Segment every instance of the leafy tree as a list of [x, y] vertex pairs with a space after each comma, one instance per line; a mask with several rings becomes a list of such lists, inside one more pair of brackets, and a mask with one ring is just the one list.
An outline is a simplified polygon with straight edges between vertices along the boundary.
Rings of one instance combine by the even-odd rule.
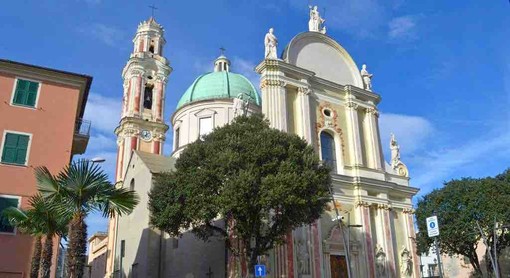
[[[493, 246], [495, 239], [493, 235], [494, 223], [510, 223], [510, 184], [507, 171], [503, 174], [499, 175], [495, 179], [490, 177], [481, 179], [465, 178], [446, 182], [443, 188], [435, 190], [421, 198], [417, 205], [416, 216], [419, 232], [417, 236], [418, 252], [427, 252], [433, 243], [433, 239], [429, 238], [427, 234], [426, 218], [433, 215], [437, 215], [440, 228], [439, 245], [443, 254], [464, 256], [469, 259], [476, 275], [482, 276], [482, 269], [480, 259], [477, 255], [476, 250], [481, 241], [482, 237], [477, 227], [477, 222], [481, 228], [489, 246]], [[507, 229], [503, 229], [497, 239], [497, 250], [489, 249], [493, 255], [495, 250], [499, 256], [502, 250], [510, 245], [510, 233]], [[490, 260], [486, 259], [488, 272], [492, 272], [492, 266]]]
[[74, 162], [67, 166], [56, 176], [52, 175], [46, 167], [40, 167], [36, 169], [36, 176], [38, 183], [38, 188], [42, 195], [56, 205], [53, 207], [58, 211], [58, 215], [70, 218], [68, 234], [69, 239], [68, 244], [68, 251], [66, 259], [66, 268], [69, 278], [79, 278], [83, 277], [83, 269], [85, 265], [85, 257], [87, 238], [87, 227], [84, 220], [89, 213], [93, 211], [101, 211], [105, 217], [110, 217], [116, 214], [121, 215], [130, 213], [138, 203], [138, 197], [134, 191], [129, 190], [122, 188], [115, 188], [108, 180], [107, 174], [95, 163], [85, 160], [80, 161]]
[[[216, 129], [210, 134], [187, 146], [176, 162], [174, 172], [161, 174], [156, 178], [155, 185], [149, 194], [150, 224], [174, 236], [179, 236], [182, 229], [190, 229], [199, 238], [206, 240], [212, 236], [218, 236], [225, 240], [227, 247], [238, 256], [245, 256], [250, 264], [250, 272], [253, 273], [257, 256], [265, 254], [276, 245], [283, 243], [286, 235], [293, 229], [312, 222], [319, 218], [325, 207], [330, 183], [329, 167], [323, 166], [312, 147], [299, 137], [270, 128], [268, 123], [259, 115], [248, 117], [238, 117], [232, 123]], [[233, 233], [245, 248], [236, 248], [236, 244], [228, 239]], [[218, 217], [224, 218], [224, 224], [218, 224]]]

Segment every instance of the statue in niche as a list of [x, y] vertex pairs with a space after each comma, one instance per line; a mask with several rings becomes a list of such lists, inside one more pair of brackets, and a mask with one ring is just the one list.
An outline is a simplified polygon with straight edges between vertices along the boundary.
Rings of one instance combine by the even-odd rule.
[[309, 268], [309, 258], [310, 256], [308, 252], [308, 242], [301, 238], [301, 239], [297, 240], [296, 244], [297, 248], [297, 253], [298, 273], [301, 274], [310, 274]]
[[411, 254], [409, 250], [404, 246], [402, 246], [402, 250], [400, 254], [401, 258], [401, 271], [402, 277], [410, 277], [412, 274], [413, 263]]
[[249, 104], [248, 100], [244, 100], [245, 96], [245, 94], [241, 93], [235, 98], [234, 99], [233, 104], [234, 114], [234, 118], [238, 116], [246, 116], [248, 111], [248, 104]]
[[371, 80], [373, 76], [373, 74], [371, 74], [367, 71], [366, 66], [367, 68], [366, 64], [363, 64], [360, 72], [362, 77], [365, 88], [368, 91], [372, 91], [372, 85]]
[[378, 244], [377, 243], [375, 250], [375, 255], [376, 273], [376, 277], [385, 277], [386, 275], [386, 255], [382, 247]]
[[144, 94], [144, 98], [143, 105], [145, 109], [152, 109], [153, 97], [153, 91], [154, 85], [152, 84], [146, 84], [145, 87]]
[[265, 36], [264, 45], [265, 43], [265, 58], [268, 59], [277, 59], [277, 48], [278, 42], [277, 38], [274, 34], [274, 29], [270, 28], [268, 32]]
[[314, 32], [319, 32], [323, 34], [327, 33], [326, 32], [326, 27], [322, 26], [325, 21], [325, 19], [321, 18], [320, 14], [318, 10], [318, 6], [314, 6], [312, 9], [312, 6], [309, 6], [310, 13], [309, 26], [309, 31]]

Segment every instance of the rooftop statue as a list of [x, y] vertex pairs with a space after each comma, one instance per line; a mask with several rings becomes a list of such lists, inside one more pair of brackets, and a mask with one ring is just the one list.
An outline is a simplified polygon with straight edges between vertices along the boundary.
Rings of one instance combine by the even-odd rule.
[[309, 6], [310, 12], [309, 27], [309, 31], [314, 32], [319, 32], [325, 35], [326, 31], [326, 27], [322, 25], [325, 21], [325, 19], [321, 18], [317, 5], [312, 8], [312, 6]]
[[396, 171], [398, 175], [406, 177], [408, 177], [408, 170], [405, 164], [401, 161], [400, 154], [400, 147], [397, 142], [393, 133], [391, 133], [390, 145], [391, 153], [391, 167]]
[[[248, 111], [248, 107], [249, 103], [248, 100], [244, 100], [244, 94], [240, 93], [236, 98], [234, 98], [233, 102], [234, 118], [238, 116], [246, 116]], [[248, 96], [247, 96], [248, 98], [250, 97]]]
[[265, 36], [264, 45], [265, 43], [265, 58], [268, 59], [277, 59], [277, 48], [278, 42], [277, 38], [274, 34], [274, 29], [270, 28], [268, 32]]
[[372, 91], [372, 85], [371, 80], [373, 76], [373, 74], [368, 73], [368, 71], [366, 69], [366, 64], [363, 64], [360, 72], [362, 77], [365, 88], [363, 88], [367, 90], [368, 91]]

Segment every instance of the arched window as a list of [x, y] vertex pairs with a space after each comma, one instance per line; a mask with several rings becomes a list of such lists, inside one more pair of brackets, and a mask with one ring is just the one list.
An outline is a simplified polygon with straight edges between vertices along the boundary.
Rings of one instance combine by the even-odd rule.
[[133, 191], [134, 191], [135, 187], [135, 182], [134, 177], [132, 180], [131, 178], [130, 185], [130, 190]]
[[335, 143], [333, 136], [328, 133], [323, 131], [320, 135], [321, 150], [322, 160], [332, 168], [332, 170], [336, 172], [337, 166], [336, 154]]
[[152, 109], [153, 97], [153, 91], [154, 85], [152, 84], [147, 83], [145, 86], [144, 97], [144, 102], [143, 102], [145, 110], [146, 109]]

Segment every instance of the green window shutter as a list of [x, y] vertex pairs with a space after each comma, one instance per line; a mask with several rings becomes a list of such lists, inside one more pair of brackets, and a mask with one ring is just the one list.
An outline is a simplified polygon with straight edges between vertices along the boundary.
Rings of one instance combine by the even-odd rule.
[[17, 81], [13, 103], [15, 104], [34, 107], [35, 105], [35, 101], [37, 97], [38, 87], [39, 89], [39, 83], [20, 79], [17, 80]]
[[17, 134], [7, 133], [5, 139], [4, 148], [2, 154], [2, 162], [16, 164], [25, 165], [27, 153], [29, 141], [29, 136]]
[[18, 207], [18, 199], [14, 198], [2, 197], [0, 197], [0, 232], [7, 233], [12, 233], [14, 232], [14, 228], [9, 222], [7, 218], [3, 216], [3, 212], [5, 208], [12, 207]]

